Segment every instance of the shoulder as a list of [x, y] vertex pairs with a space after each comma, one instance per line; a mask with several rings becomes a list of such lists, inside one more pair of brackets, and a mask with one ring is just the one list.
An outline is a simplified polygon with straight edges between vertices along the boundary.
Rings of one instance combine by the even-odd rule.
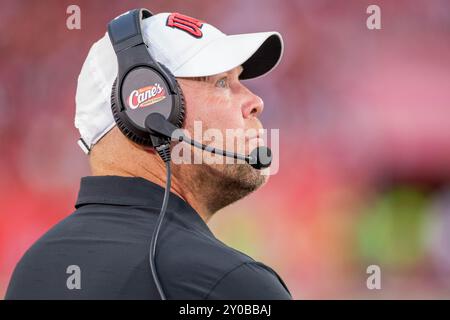
[[169, 299], [290, 299], [290, 294], [280, 277], [270, 268], [261, 263], [256, 261], [247, 255], [222, 243], [216, 238], [201, 234], [193, 233], [189, 230], [178, 230], [177, 236], [166, 234], [157, 253], [156, 263], [162, 284]]
[[288, 289], [283, 281], [274, 270], [259, 262], [249, 262], [239, 265], [222, 276], [211, 289], [205, 298], [214, 300], [221, 299], [272, 300], [287, 300], [292, 298]]

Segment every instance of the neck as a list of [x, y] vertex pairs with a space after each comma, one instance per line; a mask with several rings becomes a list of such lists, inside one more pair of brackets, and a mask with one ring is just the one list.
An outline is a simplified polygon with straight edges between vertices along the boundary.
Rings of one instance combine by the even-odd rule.
[[[116, 126], [110, 132], [97, 143], [91, 151], [89, 158], [92, 175], [96, 176], [105, 175], [114, 175], [128, 177], [140, 177], [152, 182], [164, 188], [166, 185], [166, 173], [165, 165], [161, 158], [155, 153], [149, 152], [131, 142], [121, 133]], [[207, 206], [207, 197], [202, 197], [206, 189], [200, 189], [196, 187], [196, 182], [200, 183], [187, 168], [181, 169], [181, 165], [171, 164], [173, 169], [171, 180], [171, 191], [190, 205], [207, 224], [213, 213]]]
[[[92, 166], [92, 175], [96, 176], [113, 175], [127, 177], [140, 177], [152, 182], [164, 188], [166, 187], [166, 172], [165, 165], [162, 160], [156, 156], [147, 158], [144, 165], [128, 169], [121, 166], [116, 166], [111, 164], [99, 166]], [[188, 175], [184, 176], [182, 180], [178, 174], [180, 172], [171, 164], [175, 170], [172, 170], [171, 183], [171, 193], [175, 194], [191, 206], [199, 215], [205, 223], [208, 223], [213, 213], [208, 210], [205, 204], [202, 203], [201, 196], [197, 198]]]

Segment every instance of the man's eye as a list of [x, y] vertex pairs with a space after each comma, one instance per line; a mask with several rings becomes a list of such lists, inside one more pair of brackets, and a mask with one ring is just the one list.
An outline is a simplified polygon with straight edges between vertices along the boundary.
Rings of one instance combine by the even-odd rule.
[[216, 87], [225, 88], [229, 87], [228, 86], [228, 83], [227, 78], [222, 78], [216, 82]]

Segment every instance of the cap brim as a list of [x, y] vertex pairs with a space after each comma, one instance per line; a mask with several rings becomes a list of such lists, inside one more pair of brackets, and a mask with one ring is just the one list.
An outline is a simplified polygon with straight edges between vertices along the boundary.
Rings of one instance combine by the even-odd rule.
[[173, 72], [176, 77], [194, 77], [209, 76], [225, 72], [239, 66], [243, 66], [243, 71], [239, 79], [250, 79], [259, 77], [265, 75], [276, 67], [280, 61], [283, 53], [283, 41], [281, 35], [276, 32], [263, 32], [259, 33], [232, 35], [222, 37], [211, 42], [204, 47], [191, 58]]

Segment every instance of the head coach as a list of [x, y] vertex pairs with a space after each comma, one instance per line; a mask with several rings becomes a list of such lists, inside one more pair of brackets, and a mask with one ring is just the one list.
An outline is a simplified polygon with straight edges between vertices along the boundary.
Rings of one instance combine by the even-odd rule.
[[[214, 128], [225, 134], [227, 129], [261, 129], [260, 115], [263, 110], [263, 101], [240, 81], [261, 76], [272, 70], [280, 61], [283, 50], [283, 38], [276, 32], [226, 35], [208, 23], [177, 13], [153, 14], [144, 8], [124, 13], [110, 22], [106, 35], [91, 47], [78, 79], [75, 124], [80, 133], [79, 145], [88, 154], [92, 175], [82, 178], [75, 211], [48, 231], [27, 251], [15, 268], [6, 293], [7, 299], [292, 299], [288, 288], [273, 269], [220, 242], [206, 225], [214, 213], [256, 190], [266, 182], [268, 177], [259, 170], [271, 164], [260, 163], [264, 157], [250, 150], [250, 141], [261, 139], [257, 134], [238, 141], [237, 149], [241, 154], [219, 149], [217, 145], [202, 145], [189, 138], [194, 129], [194, 121], [201, 121], [203, 128]], [[215, 163], [173, 164], [170, 151], [178, 144], [186, 144], [190, 153], [214, 153], [221, 158], [232, 157], [242, 161]], [[173, 136], [179, 127], [189, 134]]]

